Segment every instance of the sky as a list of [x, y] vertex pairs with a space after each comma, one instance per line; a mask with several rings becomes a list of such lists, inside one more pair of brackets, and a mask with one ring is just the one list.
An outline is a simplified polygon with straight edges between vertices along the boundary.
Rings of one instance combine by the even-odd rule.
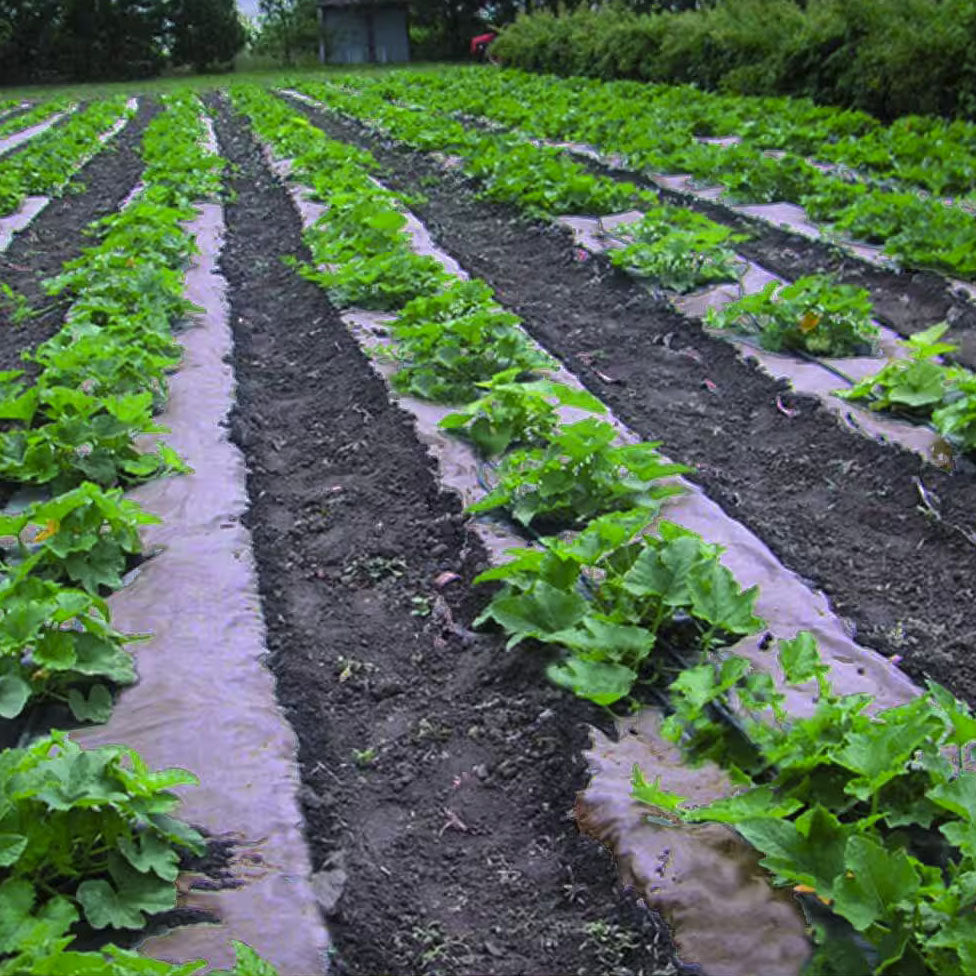
[[242, 13], [249, 17], [256, 17], [258, 13], [258, 0], [237, 0], [237, 6]]

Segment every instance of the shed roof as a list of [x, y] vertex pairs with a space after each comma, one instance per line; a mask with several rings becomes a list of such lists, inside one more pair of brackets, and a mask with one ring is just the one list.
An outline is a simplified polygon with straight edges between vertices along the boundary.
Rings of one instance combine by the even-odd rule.
[[324, 8], [359, 8], [404, 7], [408, 6], [409, 0], [318, 0], [318, 6]]

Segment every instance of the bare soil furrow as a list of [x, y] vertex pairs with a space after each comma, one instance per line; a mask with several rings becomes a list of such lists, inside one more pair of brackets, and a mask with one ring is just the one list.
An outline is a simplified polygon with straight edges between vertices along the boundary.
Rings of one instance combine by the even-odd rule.
[[[229, 282], [239, 396], [232, 429], [248, 460], [251, 525], [280, 701], [299, 735], [304, 808], [316, 879], [336, 949], [335, 973], [669, 973], [670, 943], [661, 922], [616, 887], [614, 864], [603, 848], [580, 836], [569, 814], [585, 774], [580, 753], [596, 711], [548, 686], [531, 652], [504, 653], [498, 638], [470, 633], [471, 615], [485, 597], [469, 587], [485, 558], [454, 496], [440, 492], [426, 451], [321, 290], [284, 265], [282, 256], [308, 257], [287, 192], [273, 177], [247, 131], [221, 107], [216, 131], [233, 166], [222, 269]], [[439, 588], [434, 581], [445, 571], [458, 576]]]

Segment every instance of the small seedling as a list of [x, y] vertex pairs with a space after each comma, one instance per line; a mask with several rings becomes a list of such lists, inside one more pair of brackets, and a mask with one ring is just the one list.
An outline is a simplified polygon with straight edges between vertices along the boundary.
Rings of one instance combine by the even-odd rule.
[[353, 754], [356, 765], [362, 768], [366, 768], [372, 766], [378, 757], [378, 750], [374, 747], [368, 747], [361, 750], [353, 749]]

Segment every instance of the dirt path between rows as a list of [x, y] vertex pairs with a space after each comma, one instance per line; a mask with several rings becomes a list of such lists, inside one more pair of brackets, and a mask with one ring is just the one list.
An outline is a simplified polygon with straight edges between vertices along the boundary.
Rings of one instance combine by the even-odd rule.
[[574, 154], [574, 160], [589, 171], [620, 181], [628, 181], [658, 194], [664, 202], [699, 212], [717, 222], [749, 235], [749, 239], [736, 245], [739, 253], [779, 276], [792, 281], [806, 275], [828, 273], [841, 282], [869, 290], [877, 319], [906, 337], [944, 320], [951, 324], [951, 339], [960, 347], [954, 359], [970, 368], [976, 368], [976, 304], [940, 273], [921, 270], [886, 270], [847, 252], [826, 238], [817, 240], [762, 219], [738, 212], [719, 201], [707, 200], [688, 193], [662, 187], [637, 172], [607, 166], [587, 157]]
[[143, 96], [136, 114], [123, 129], [86, 164], [72, 180], [82, 192], [68, 192], [51, 202], [24, 231], [17, 234], [7, 251], [0, 254], [0, 280], [26, 299], [32, 309], [43, 313], [15, 326], [11, 320], [14, 311], [9, 302], [0, 301], [0, 370], [22, 368], [21, 350], [31, 349], [51, 336], [61, 327], [69, 299], [53, 300], [44, 293], [40, 283], [46, 278], [58, 274], [63, 264], [76, 258], [83, 248], [93, 243], [83, 232], [90, 222], [115, 212], [136, 183], [143, 169], [143, 162], [138, 152], [145, 127], [159, 110], [158, 103]]
[[[222, 269], [230, 284], [239, 398], [232, 429], [248, 460], [251, 527], [280, 701], [299, 736], [303, 802], [313, 863], [336, 949], [333, 970], [341, 974], [668, 973], [669, 941], [662, 923], [616, 887], [614, 863], [602, 848], [579, 835], [570, 813], [585, 772], [580, 754], [594, 710], [547, 685], [539, 661], [527, 652], [504, 653], [500, 640], [468, 631], [474, 611], [487, 595], [472, 593], [469, 582], [486, 560], [454, 497], [439, 492], [428, 455], [322, 292], [281, 263], [286, 254], [308, 259], [287, 192], [270, 174], [247, 131], [222, 108], [217, 120], [218, 138], [233, 166]], [[459, 577], [439, 589], [434, 581], [445, 572]]]
[[[476, 200], [468, 183], [437, 168], [429, 157], [389, 146], [356, 125], [304, 107], [306, 114], [333, 136], [370, 148], [386, 168], [391, 187], [428, 198], [415, 208], [443, 248], [496, 289], [499, 300], [523, 317], [526, 329], [561, 359], [631, 427], [649, 439], [662, 439], [669, 456], [697, 467], [696, 481], [729, 513], [759, 535], [786, 565], [825, 591], [840, 614], [851, 621], [861, 642], [905, 659], [905, 669], [916, 678], [931, 676], [970, 701], [976, 701], [976, 664], [971, 651], [976, 630], [976, 548], [944, 523], [970, 528], [976, 523], [976, 483], [969, 462], [958, 475], [943, 474], [911, 454], [843, 429], [816, 399], [791, 394], [755, 368], [738, 360], [730, 345], [705, 334], [697, 324], [679, 315], [599, 257], [581, 261], [566, 232], [522, 220], [512, 209]], [[943, 524], [920, 513], [917, 477], [940, 498]]]

